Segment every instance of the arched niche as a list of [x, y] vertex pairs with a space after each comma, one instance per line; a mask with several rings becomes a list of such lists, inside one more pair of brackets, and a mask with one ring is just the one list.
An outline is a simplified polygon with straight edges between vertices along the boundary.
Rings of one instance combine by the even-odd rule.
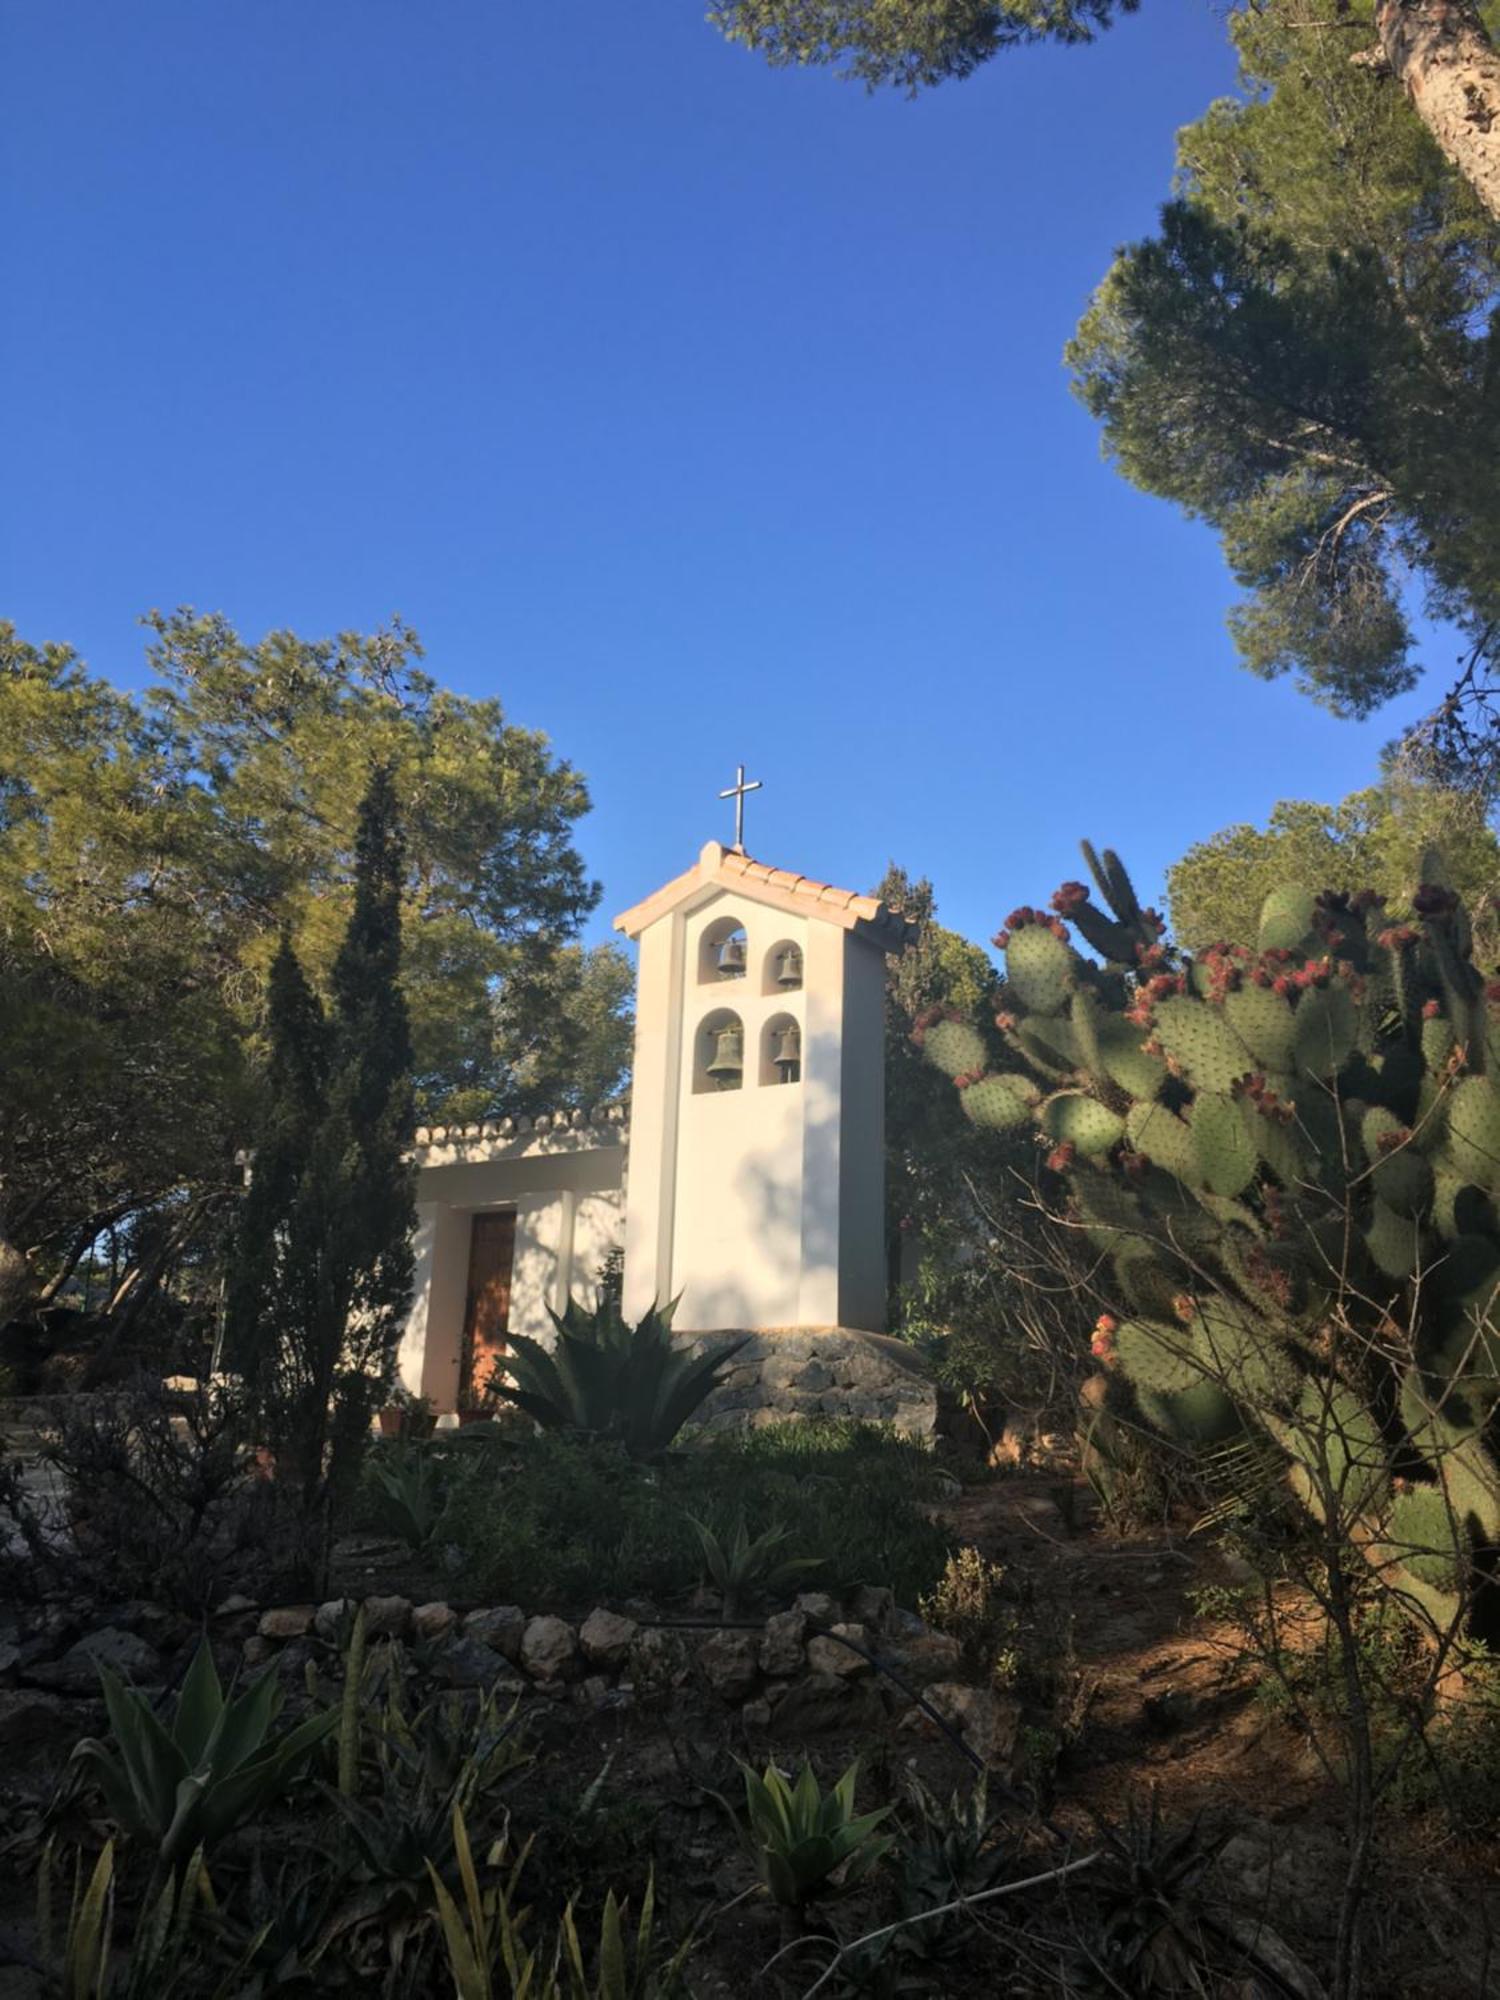
[[[694, 1039], [692, 1089], [695, 1094], [722, 1094], [744, 1087], [745, 1039], [742, 1018], [731, 1008], [716, 1008], [703, 1018], [696, 1031]], [[735, 1053], [734, 1034], [738, 1036], [739, 1072], [732, 1075], [711, 1066]]]
[[[700, 984], [721, 985], [745, 978], [748, 961], [748, 941], [743, 923], [737, 916], [725, 915], [705, 927], [699, 942], [698, 979]], [[726, 945], [738, 948], [738, 969], [727, 968], [723, 962]]]
[[802, 990], [805, 972], [802, 947], [793, 940], [783, 939], [774, 944], [764, 956], [761, 963], [761, 993], [770, 996]]
[[[780, 1012], [767, 1019], [760, 1032], [759, 1045], [758, 1079], [762, 1087], [800, 1083], [802, 1074], [801, 1025], [790, 1012]], [[791, 1050], [795, 1050], [795, 1061], [788, 1060]]]

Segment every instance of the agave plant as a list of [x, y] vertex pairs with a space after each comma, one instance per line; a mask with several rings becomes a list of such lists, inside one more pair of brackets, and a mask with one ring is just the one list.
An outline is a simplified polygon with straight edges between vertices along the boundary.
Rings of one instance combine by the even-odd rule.
[[430, 1451], [398, 1447], [386, 1462], [373, 1458], [370, 1469], [374, 1487], [375, 1514], [379, 1525], [418, 1553], [432, 1542], [447, 1506], [447, 1490]]
[[512, 1381], [497, 1386], [497, 1393], [548, 1429], [617, 1439], [632, 1456], [647, 1457], [666, 1449], [719, 1381], [744, 1339], [695, 1357], [673, 1343], [670, 1326], [675, 1303], [648, 1312], [633, 1328], [610, 1302], [587, 1314], [571, 1300], [564, 1315], [551, 1314], [557, 1334], [551, 1350], [527, 1336], [509, 1335], [506, 1363]]
[[633, 1940], [628, 1942], [622, 1907], [611, 1889], [603, 1909], [595, 1975], [590, 1979], [570, 1900], [550, 1955], [525, 1939], [526, 1910], [516, 1911], [513, 1900], [528, 1849], [510, 1861], [504, 1840], [493, 1846], [487, 1859], [497, 1878], [488, 1888], [481, 1887], [461, 1809], [454, 1807], [452, 1836], [464, 1902], [462, 1911], [434, 1868], [429, 1872], [457, 2000], [501, 2000], [501, 1996], [526, 1996], [526, 2000], [667, 2000], [680, 1990], [681, 1973], [694, 1939], [685, 1939], [669, 1961], [659, 1963], [653, 1949], [654, 1885], [648, 1880]]
[[810, 1899], [844, 1892], [864, 1878], [892, 1848], [893, 1840], [874, 1832], [893, 1810], [889, 1805], [859, 1816], [854, 1809], [859, 1766], [856, 1759], [829, 1793], [824, 1794], [810, 1764], [805, 1763], [794, 1785], [772, 1764], [760, 1775], [743, 1765], [750, 1840], [762, 1877], [773, 1899], [786, 1910], [800, 1911]]
[[793, 1532], [786, 1526], [772, 1528], [751, 1540], [742, 1511], [731, 1534], [724, 1540], [696, 1516], [687, 1516], [701, 1543], [707, 1575], [721, 1597], [721, 1614], [725, 1622], [735, 1617], [746, 1600], [776, 1591], [821, 1565], [820, 1557], [785, 1557], [779, 1553]]
[[77, 1743], [72, 1758], [97, 1782], [122, 1833], [152, 1843], [162, 1865], [176, 1869], [200, 1847], [208, 1847], [288, 1788], [315, 1746], [337, 1726], [338, 1714], [332, 1709], [315, 1714], [274, 1740], [270, 1734], [283, 1697], [274, 1677], [263, 1676], [241, 1693], [225, 1696], [206, 1640], [199, 1648], [180, 1689], [169, 1728], [154, 1711], [148, 1699], [105, 1668], [100, 1673], [113, 1742], [87, 1738]]
[[215, 1904], [200, 1848], [193, 1853], [179, 1877], [169, 1874], [158, 1895], [138, 1914], [122, 1957], [114, 1963], [115, 1847], [111, 1839], [100, 1852], [86, 1888], [81, 1888], [76, 1872], [70, 1912], [59, 1950], [54, 1948], [53, 1915], [55, 1865], [51, 1841], [43, 1851], [37, 1888], [37, 1938], [42, 1955], [54, 1962], [62, 2000], [167, 2000], [167, 1996], [192, 1991], [209, 2000], [223, 2000], [242, 1990], [242, 1977], [265, 1932], [255, 1932], [224, 1978], [216, 1980], [198, 1953], [194, 1918]]

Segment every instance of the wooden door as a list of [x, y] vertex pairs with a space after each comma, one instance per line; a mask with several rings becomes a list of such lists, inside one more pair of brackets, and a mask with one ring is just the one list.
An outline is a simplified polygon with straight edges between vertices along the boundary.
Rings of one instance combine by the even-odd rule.
[[506, 1350], [516, 1224], [514, 1210], [475, 1214], [472, 1221], [459, 1399], [464, 1404], [483, 1390], [493, 1366]]

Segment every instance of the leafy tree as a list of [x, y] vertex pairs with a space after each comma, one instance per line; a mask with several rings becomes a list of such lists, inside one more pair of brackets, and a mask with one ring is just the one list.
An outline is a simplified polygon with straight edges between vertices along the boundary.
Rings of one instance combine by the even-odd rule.
[[271, 972], [266, 1110], [238, 1229], [227, 1297], [226, 1352], [249, 1383], [268, 1440], [305, 1523], [326, 1526], [331, 1498], [346, 1483], [375, 1411], [389, 1390], [412, 1281], [411, 1236], [415, 1220], [411, 1169], [403, 1157], [411, 1126], [411, 1038], [400, 984], [402, 853], [392, 773], [378, 766], [362, 804], [357, 835], [353, 910], [332, 973], [332, 1007], [326, 1013], [284, 937]]
[[1192, 847], [1167, 874], [1174, 933], [1185, 948], [1199, 955], [1220, 943], [1253, 944], [1262, 908], [1271, 892], [1290, 883], [1350, 892], [1359, 886], [1379, 892], [1395, 907], [1404, 906], [1422, 879], [1425, 855], [1441, 851], [1453, 888], [1463, 897], [1476, 933], [1475, 959], [1491, 966], [1500, 950], [1500, 843], [1485, 818], [1483, 802], [1471, 792], [1390, 784], [1355, 793], [1335, 806], [1288, 800], [1276, 806], [1265, 829], [1236, 824]]
[[1500, 304], [1500, 233], [1413, 118], [1365, 69], [1350, 67], [1339, 0], [1274, 0], [1232, 22], [1243, 71], [1242, 97], [1217, 103], [1178, 142], [1183, 194], [1164, 211], [1160, 236], [1122, 251], [1068, 349], [1079, 395], [1104, 424], [1105, 447], [1127, 478], [1215, 525], [1246, 599], [1231, 620], [1245, 664], [1266, 677], [1293, 671], [1305, 689], [1336, 712], [1361, 716], [1416, 681], [1405, 596], [1415, 577], [1432, 613], [1457, 620], [1483, 653], [1500, 612], [1500, 402], [1494, 309]]
[[[234, 1183], [231, 1134], [243, 1096], [238, 1034], [226, 984], [232, 961], [204, 891], [213, 842], [209, 801], [187, 778], [136, 703], [88, 675], [69, 648], [28, 646], [0, 622], [0, 1019], [0, 1326], [25, 1303], [52, 1300], [103, 1231], [154, 1209], [165, 1215], [161, 1264], [206, 1207], [227, 1199]], [[140, 1295], [143, 1266], [137, 1261], [121, 1281]]]
[[[1139, 0], [717, 0], [709, 15], [731, 39], [758, 50], [774, 64], [829, 64], [872, 87], [891, 84], [913, 92], [949, 79], [967, 77], [1006, 48], [1038, 41], [1081, 44], [1136, 8]], [[1493, 22], [1494, 9], [1468, 0], [1446, 0], [1438, 7], [1421, 0], [1341, 0], [1344, 57], [1380, 80], [1390, 96], [1407, 96], [1432, 137], [1495, 217], [1500, 218], [1500, 60], [1485, 21]]]
[[586, 948], [575, 944], [544, 951], [530, 972], [512, 973], [500, 990], [495, 1002], [495, 1042], [508, 1068], [502, 1097], [507, 1108], [529, 1115], [552, 1109], [587, 1109], [607, 1103], [622, 1093], [632, 1056], [634, 970], [628, 954], [608, 943]]
[[931, 1092], [930, 1069], [913, 1036], [913, 1024], [942, 1009], [969, 1019], [991, 1017], [1006, 1004], [1002, 977], [984, 949], [937, 922], [933, 886], [891, 863], [874, 892], [912, 923], [912, 940], [905, 952], [889, 961], [886, 994], [887, 1223], [893, 1327], [929, 1345], [939, 1378], [985, 1425], [1000, 1416], [995, 1403], [1036, 1411], [1055, 1399], [1079, 1349], [1073, 1296], [1056, 1283], [1055, 1270], [1070, 1246], [1043, 1242], [1040, 1212], [1013, 1200], [994, 1200], [1032, 1185], [1038, 1158], [1032, 1138], [986, 1128], [966, 1116], [956, 1097]]
[[970, 1215], [964, 1195], [964, 1176], [993, 1151], [993, 1141], [966, 1120], [956, 1104], [932, 1093], [927, 1066], [911, 1041], [912, 1021], [932, 1006], [951, 1007], [967, 1015], [995, 1010], [999, 978], [986, 952], [937, 921], [934, 888], [926, 877], [915, 880], [893, 861], [873, 892], [912, 926], [909, 946], [887, 963], [885, 1047], [887, 1240], [893, 1282], [900, 1273], [903, 1239], [948, 1240], [960, 1218]]
[[[233, 1160], [255, 1118], [253, 1055], [264, 1048], [269, 970], [284, 927], [316, 990], [327, 996], [352, 903], [361, 776], [377, 763], [389, 766], [407, 828], [400, 896], [407, 945], [401, 972], [422, 1115], [472, 1118], [509, 1103], [533, 1066], [556, 1103], [574, 1061], [585, 1091], [617, 1086], [621, 1036], [607, 959], [583, 958], [572, 941], [596, 898], [571, 836], [589, 801], [582, 781], [539, 734], [509, 723], [499, 702], [455, 696], [420, 670], [420, 645], [405, 627], [311, 642], [282, 631], [249, 645], [224, 620], [185, 612], [152, 617], [154, 682], [133, 697], [92, 676], [65, 646], [34, 647], [0, 624], [0, 1137], [0, 1323], [53, 1302], [105, 1230], [116, 1230], [129, 1250], [108, 1306], [113, 1327], [149, 1299], [157, 1280], [200, 1252], [240, 1184]], [[522, 994], [546, 996], [548, 1031], [522, 1019]]]
[[552, 755], [545, 735], [510, 724], [498, 699], [473, 700], [445, 690], [421, 669], [417, 636], [399, 622], [378, 633], [309, 641], [281, 631], [249, 645], [222, 619], [181, 612], [148, 620], [156, 636], [148, 656], [162, 683], [150, 698], [181, 759], [210, 789], [245, 933], [241, 963], [263, 977], [282, 924], [289, 921], [298, 955], [317, 985], [326, 982], [349, 909], [352, 844], [364, 771], [381, 762], [392, 771], [407, 834], [401, 905], [407, 943], [402, 977], [410, 1014], [419, 1112], [434, 1117], [474, 1116], [504, 1100], [510, 1065], [496, 1038], [495, 993], [511, 975], [530, 981], [551, 952], [569, 943], [598, 899], [571, 838], [589, 802], [580, 774]]

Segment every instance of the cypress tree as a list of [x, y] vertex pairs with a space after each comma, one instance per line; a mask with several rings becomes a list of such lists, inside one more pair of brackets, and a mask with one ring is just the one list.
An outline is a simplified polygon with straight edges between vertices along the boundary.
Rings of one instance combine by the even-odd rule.
[[411, 1040], [400, 987], [402, 846], [392, 773], [377, 767], [361, 806], [356, 843], [354, 908], [333, 972], [332, 1007], [325, 1012], [284, 936], [271, 972], [268, 1006], [267, 1098], [231, 1267], [226, 1326], [226, 1355], [247, 1382], [264, 1439], [276, 1454], [278, 1478], [294, 1502], [303, 1529], [302, 1567], [311, 1574], [325, 1561], [333, 1502], [357, 1471], [373, 1413], [388, 1396], [412, 1282], [413, 1172], [403, 1157], [411, 1119]]

